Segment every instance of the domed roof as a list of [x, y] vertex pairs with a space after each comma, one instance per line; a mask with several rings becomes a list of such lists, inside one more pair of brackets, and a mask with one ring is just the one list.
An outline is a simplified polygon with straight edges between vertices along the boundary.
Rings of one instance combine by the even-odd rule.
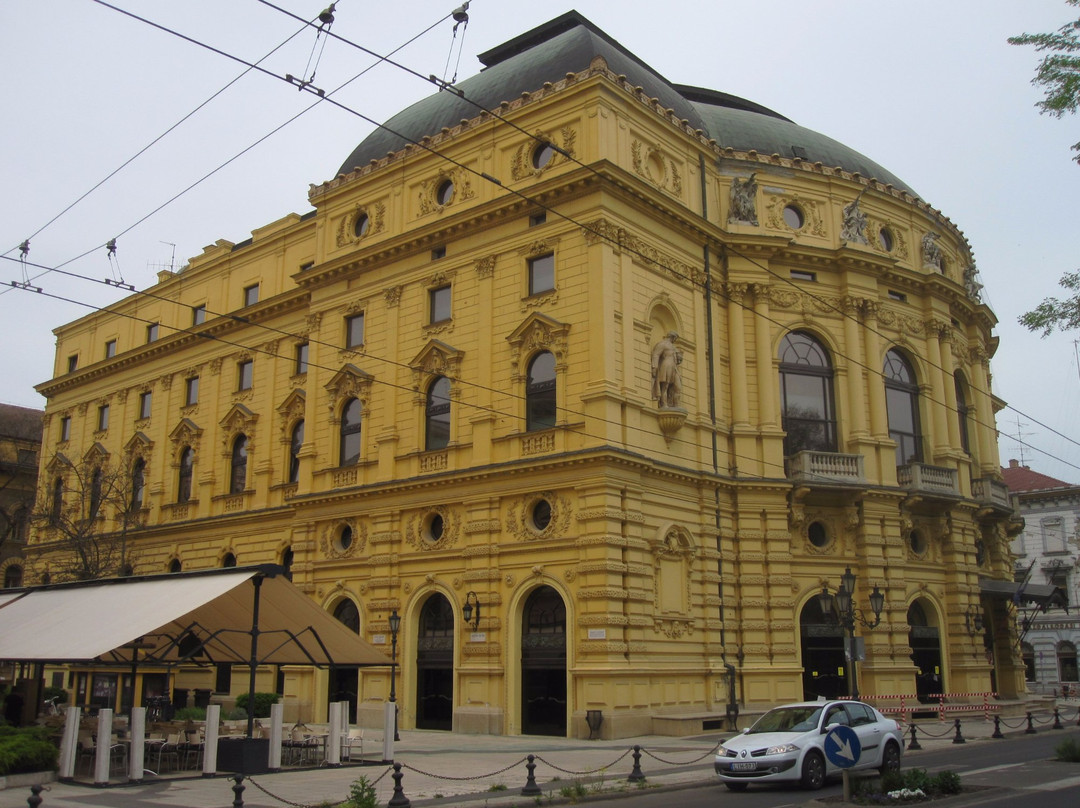
[[450, 91], [436, 93], [399, 112], [360, 143], [337, 172], [343, 175], [423, 138], [477, 116], [480, 107], [492, 109], [525, 93], [540, 89], [545, 82], [558, 82], [568, 73], [586, 70], [595, 56], [603, 56], [613, 73], [625, 75], [630, 84], [641, 87], [644, 93], [724, 147], [774, 154], [843, 169], [910, 191], [910, 186], [865, 156], [824, 135], [802, 127], [775, 112], [753, 102], [721, 92], [695, 87], [674, 85], [578, 13], [571, 11], [478, 56], [485, 68], [478, 74], [453, 86], [465, 97]]

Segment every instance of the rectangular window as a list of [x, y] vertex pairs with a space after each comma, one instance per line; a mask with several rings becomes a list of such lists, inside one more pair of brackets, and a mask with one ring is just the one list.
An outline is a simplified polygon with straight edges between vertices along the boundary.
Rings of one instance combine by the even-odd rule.
[[451, 287], [449, 285], [429, 290], [430, 312], [430, 317], [429, 322], [434, 323], [449, 320], [451, 316]]
[[185, 387], [185, 406], [196, 405], [198, 401], [199, 383], [199, 376], [186, 378]]
[[892, 290], [888, 290], [888, 297], [893, 300], [901, 302], [906, 302], [907, 300], [906, 295], [902, 293]]
[[150, 418], [152, 398], [152, 392], [146, 391], [139, 394], [139, 419], [145, 419]]
[[296, 346], [295, 359], [295, 374], [299, 375], [307, 373], [308, 369], [309, 343], [303, 343]]
[[438, 260], [444, 258], [446, 254], [446, 246], [438, 246], [440, 247], [433, 248], [431, 254], [431, 260]]
[[217, 663], [215, 677], [215, 692], [227, 694], [231, 692], [231, 687], [232, 663]]
[[364, 335], [365, 317], [364, 313], [359, 313], [345, 318], [346, 334], [346, 347], [350, 348], [361, 347], [364, 342]]
[[70, 440], [71, 434], [71, 416], [65, 416], [61, 418], [61, 431], [60, 440], [64, 442]]
[[108, 429], [109, 423], [109, 417], [110, 405], [106, 404], [100, 406], [98, 412], [97, 431], [104, 431]]
[[76, 354], [68, 357], [67, 364], [67, 372], [71, 373], [76, 371], [78, 367], [78, 355]]
[[244, 306], [250, 306], [256, 304], [259, 299], [259, 284], [254, 284], [244, 288]]
[[159, 337], [159, 323], [152, 323], [147, 326], [146, 331], [146, 342], [149, 343], [155, 342]]
[[116, 339], [110, 339], [105, 344], [105, 358], [107, 359], [115, 357], [117, 349], [117, 343]]
[[791, 270], [790, 274], [791, 280], [799, 280], [803, 281], [816, 282], [816, 273], [807, 271], [795, 270]]
[[206, 304], [196, 306], [192, 307], [192, 325], [199, 325], [205, 322], [206, 316]]
[[528, 260], [529, 288], [529, 294], [534, 295], [554, 289], [554, 275], [555, 267], [553, 254], [534, 257]]
[[238, 391], [243, 391], [251, 389], [253, 385], [253, 360], [246, 360], [238, 363]]
[[531, 215], [529, 219], [529, 226], [534, 227], [546, 223], [546, 212], [540, 212]]

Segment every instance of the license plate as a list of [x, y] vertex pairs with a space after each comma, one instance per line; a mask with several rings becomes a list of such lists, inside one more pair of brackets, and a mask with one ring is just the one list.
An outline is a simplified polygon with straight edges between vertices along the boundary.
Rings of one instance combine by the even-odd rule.
[[732, 771], [752, 771], [756, 769], [756, 763], [752, 762], [736, 762], [732, 764]]

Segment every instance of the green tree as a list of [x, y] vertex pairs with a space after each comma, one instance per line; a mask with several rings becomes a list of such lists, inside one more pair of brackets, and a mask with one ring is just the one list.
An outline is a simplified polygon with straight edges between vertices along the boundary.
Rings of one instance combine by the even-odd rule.
[[[1061, 118], [1066, 112], [1075, 113], [1080, 105], [1080, 54], [1080, 18], [1063, 26], [1055, 33], [1030, 34], [1026, 33], [1008, 39], [1009, 44], [1034, 46], [1037, 51], [1046, 53], [1039, 65], [1032, 83], [1044, 89], [1045, 98], [1036, 104], [1042, 113]], [[1080, 162], [1080, 141], [1071, 148], [1078, 153], [1075, 161]], [[1071, 6], [1080, 7], [1080, 0], [1065, 0]]]
[[1046, 338], [1055, 328], [1066, 330], [1080, 328], [1080, 271], [1067, 273], [1060, 279], [1059, 285], [1071, 292], [1071, 296], [1065, 299], [1047, 298], [1034, 309], [1018, 317], [1020, 324], [1032, 331], [1042, 331], [1041, 336]]

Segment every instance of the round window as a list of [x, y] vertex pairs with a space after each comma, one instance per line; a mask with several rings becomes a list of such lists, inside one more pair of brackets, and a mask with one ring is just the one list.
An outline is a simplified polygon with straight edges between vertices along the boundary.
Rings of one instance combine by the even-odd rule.
[[545, 499], [540, 499], [533, 505], [531, 515], [532, 523], [534, 528], [539, 531], [545, 530], [550, 523], [552, 514], [550, 503]]
[[914, 530], [909, 533], [909, 545], [913, 553], [920, 555], [924, 554], [927, 548], [926, 541], [923, 535], [920, 531]]
[[550, 163], [555, 153], [554, 149], [550, 143], [542, 142], [535, 147], [532, 153], [532, 164], [535, 169], [543, 169]]
[[354, 233], [357, 238], [361, 238], [368, 232], [370, 225], [370, 217], [365, 213], [361, 212], [357, 218], [354, 227]]
[[794, 230], [798, 230], [802, 228], [805, 222], [804, 214], [798, 206], [794, 205], [788, 205], [783, 210], [783, 218], [788, 227]]
[[887, 252], [892, 252], [894, 245], [894, 240], [893, 235], [889, 229], [884, 227], [879, 230], [879, 239], [883, 249]]
[[337, 550], [341, 552], [348, 550], [353, 543], [354, 539], [352, 528], [348, 526], [343, 526], [335, 542]]
[[441, 207], [449, 204], [453, 197], [454, 191], [454, 183], [448, 179], [442, 182], [439, 186], [436, 193], [436, 201]]
[[815, 521], [808, 526], [808, 537], [811, 544], [816, 547], [821, 548], [825, 547], [829, 542], [829, 538], [825, 527], [823, 523]]
[[429, 516], [426, 523], [425, 533], [428, 540], [434, 542], [442, 538], [444, 531], [444, 521], [442, 515], [435, 513]]

